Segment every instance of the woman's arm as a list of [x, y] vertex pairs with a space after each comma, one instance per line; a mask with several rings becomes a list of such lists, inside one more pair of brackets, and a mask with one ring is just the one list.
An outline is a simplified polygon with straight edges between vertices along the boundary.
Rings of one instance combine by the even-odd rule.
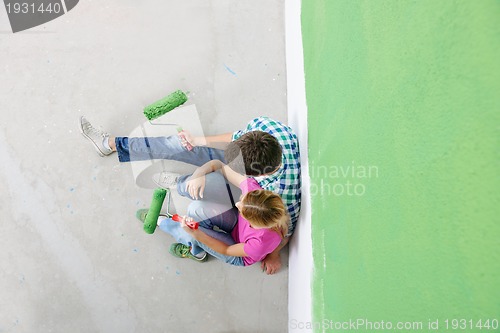
[[218, 160], [212, 160], [197, 168], [189, 178], [186, 184], [186, 189], [191, 197], [196, 200], [203, 198], [203, 194], [205, 187], [205, 175], [214, 172], [222, 167], [222, 162]]
[[238, 187], [239, 187], [241, 183], [247, 179], [247, 176], [241, 174], [237, 172], [232, 169], [227, 165], [226, 165], [221, 162], [223, 165], [222, 169], [223, 173], [223, 174], [226, 178], [228, 180], [234, 185]]
[[202, 231], [198, 229], [194, 230], [188, 227], [183, 220], [181, 224], [185, 231], [189, 233], [197, 240], [202, 243], [206, 245], [217, 252], [224, 255], [238, 257], [243, 257], [248, 256], [244, 250], [244, 243], [239, 243], [232, 245], [228, 245], [225, 243], [206, 234]]
[[197, 199], [203, 197], [203, 193], [205, 186], [205, 175], [212, 172], [222, 169], [223, 175], [233, 184], [238, 187], [247, 177], [236, 172], [219, 160], [212, 160], [197, 168], [194, 173], [190, 177], [187, 183], [186, 188], [191, 197]]

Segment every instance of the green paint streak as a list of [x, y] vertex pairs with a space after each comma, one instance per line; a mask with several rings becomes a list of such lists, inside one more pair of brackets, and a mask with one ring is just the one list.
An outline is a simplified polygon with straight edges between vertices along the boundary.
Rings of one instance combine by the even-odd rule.
[[[318, 0], [303, 2], [302, 16], [309, 129], [309, 152], [313, 199], [312, 228], [315, 275], [313, 285], [313, 316], [316, 321], [366, 318], [370, 320], [423, 321], [425, 333], [428, 319], [464, 318], [471, 319], [500, 318], [500, 238], [498, 189], [500, 102], [498, 97], [500, 89], [500, 1], [359, 1]], [[356, 172], [343, 176], [338, 170], [353, 166]], [[378, 172], [369, 176], [365, 170], [374, 165]], [[357, 183], [358, 194], [364, 188], [364, 195], [352, 195]]]

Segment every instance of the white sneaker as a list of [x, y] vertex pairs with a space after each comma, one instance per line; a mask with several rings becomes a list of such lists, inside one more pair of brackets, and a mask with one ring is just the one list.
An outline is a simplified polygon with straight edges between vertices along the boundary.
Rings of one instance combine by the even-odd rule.
[[180, 174], [164, 171], [163, 172], [153, 175], [152, 180], [160, 187], [166, 189], [175, 189], [177, 185]]
[[113, 153], [113, 150], [104, 146], [104, 140], [109, 138], [110, 135], [93, 127], [87, 119], [83, 115], [80, 118], [80, 129], [82, 134], [93, 143], [94, 146], [101, 157], [107, 156]]

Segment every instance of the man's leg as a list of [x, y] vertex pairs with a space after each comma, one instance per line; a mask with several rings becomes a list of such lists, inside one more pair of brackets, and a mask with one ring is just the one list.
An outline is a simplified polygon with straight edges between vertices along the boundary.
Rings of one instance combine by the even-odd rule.
[[114, 137], [115, 148], [118, 153], [119, 162], [125, 162], [146, 160], [161, 159], [174, 160], [183, 162], [198, 166], [200, 166], [211, 160], [216, 159], [224, 161], [224, 153], [222, 150], [206, 147], [194, 147], [190, 152], [181, 144], [180, 139], [177, 135], [173, 135], [166, 137], [146, 137], [140, 138]]
[[[200, 201], [208, 201], [220, 204], [225, 205], [225, 209], [221, 208], [220, 212], [228, 210], [234, 207], [235, 202], [239, 201], [241, 193], [240, 189], [228, 183], [222, 174], [218, 172], [215, 172], [205, 175], [206, 178], [205, 187], [203, 194], [203, 198], [197, 200]], [[177, 180], [177, 190], [180, 195], [193, 199], [188, 192], [186, 188], [187, 186], [187, 181], [190, 179], [191, 175], [182, 175]], [[213, 218], [214, 215], [208, 216]]]
[[118, 137], [114, 137], [92, 126], [85, 117], [80, 117], [80, 128], [83, 135], [90, 140], [101, 156], [107, 156], [117, 150], [120, 163], [121, 162], [160, 159], [169, 159], [183, 162], [199, 166], [213, 159], [218, 159], [224, 162], [224, 153], [222, 150], [205, 147], [195, 147], [190, 152], [182, 145], [178, 136], [174, 135], [166, 137], [146, 137], [140, 138]]

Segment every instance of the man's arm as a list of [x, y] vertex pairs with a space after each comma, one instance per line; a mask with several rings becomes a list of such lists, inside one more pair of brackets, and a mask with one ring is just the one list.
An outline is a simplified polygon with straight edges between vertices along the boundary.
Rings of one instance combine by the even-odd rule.
[[[183, 134], [187, 141], [193, 146], [205, 146], [218, 149], [224, 150], [227, 146], [232, 140], [233, 133], [226, 133], [217, 135], [202, 137], [198, 137], [192, 136], [188, 131], [183, 131], [179, 134]], [[183, 143], [185, 146], [184, 142]]]

